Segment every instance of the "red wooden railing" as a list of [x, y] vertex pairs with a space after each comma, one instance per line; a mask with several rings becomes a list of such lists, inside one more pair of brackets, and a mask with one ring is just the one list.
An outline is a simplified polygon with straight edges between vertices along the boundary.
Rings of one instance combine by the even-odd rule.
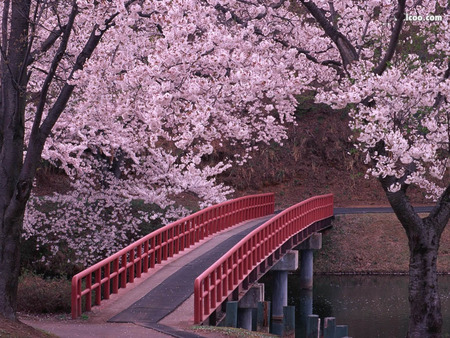
[[111, 256], [75, 275], [72, 280], [72, 318], [76, 318], [81, 315], [83, 295], [85, 300], [85, 311], [91, 310], [93, 297], [95, 305], [100, 305], [102, 299], [109, 299], [111, 293], [117, 293], [119, 288], [125, 288], [128, 283], [133, 283], [135, 278], [141, 277], [141, 275], [170, 257], [210, 235], [247, 220], [268, 215], [274, 213], [274, 194], [270, 193], [242, 197], [209, 207], [161, 228], [147, 235]]
[[194, 323], [199, 324], [217, 309], [221, 304], [239, 285], [249, 274], [256, 267], [293, 236], [317, 222], [333, 216], [333, 195], [329, 194], [311, 198], [287, 209], [251, 232], [232, 248], [219, 260], [199, 276], [194, 282]]

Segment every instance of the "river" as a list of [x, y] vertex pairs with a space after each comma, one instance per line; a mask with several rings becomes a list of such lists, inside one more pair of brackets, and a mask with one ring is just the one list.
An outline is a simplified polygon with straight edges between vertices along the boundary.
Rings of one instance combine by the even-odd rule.
[[[292, 274], [289, 278], [288, 305], [296, 305], [296, 337], [304, 337], [305, 322], [302, 318], [302, 313], [311, 311], [311, 299], [312, 301], [312, 312], [322, 319], [326, 317], [335, 317], [337, 325], [348, 325], [349, 335], [354, 338], [395, 337], [405, 337], [407, 332], [409, 311], [408, 294], [408, 276], [315, 276], [313, 292], [305, 292], [294, 286], [298, 284], [298, 275]], [[443, 337], [450, 337], [450, 276], [439, 276], [439, 292], [441, 297], [442, 313], [444, 320]], [[265, 278], [266, 294], [266, 299], [270, 300], [271, 295], [270, 274]]]

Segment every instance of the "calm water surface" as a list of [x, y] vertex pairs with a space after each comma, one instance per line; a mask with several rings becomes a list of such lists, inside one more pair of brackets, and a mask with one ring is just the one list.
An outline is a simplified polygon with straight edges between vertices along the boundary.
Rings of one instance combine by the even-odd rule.
[[[289, 275], [289, 284], [288, 305], [296, 305], [296, 337], [303, 337], [305, 323], [302, 315], [311, 311], [322, 319], [326, 317], [335, 317], [337, 325], [349, 325], [349, 336], [357, 338], [394, 337], [405, 337], [407, 332], [409, 311], [408, 294], [408, 276], [314, 276], [314, 292], [305, 292], [294, 286], [298, 284], [298, 275]], [[441, 297], [442, 313], [444, 319], [443, 336], [450, 337], [450, 276], [439, 276], [439, 292]], [[266, 299], [271, 300], [271, 290], [270, 275], [266, 280]]]

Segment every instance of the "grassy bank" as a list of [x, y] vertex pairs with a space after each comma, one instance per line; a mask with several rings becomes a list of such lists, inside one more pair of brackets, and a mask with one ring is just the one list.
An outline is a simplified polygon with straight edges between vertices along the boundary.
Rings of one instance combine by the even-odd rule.
[[[407, 273], [408, 269], [409, 255], [406, 234], [394, 214], [361, 214], [359, 215], [347, 215], [337, 216], [333, 223], [333, 227], [325, 232], [323, 236], [323, 248], [315, 253], [315, 260], [314, 265], [315, 273]], [[450, 229], [448, 226], [442, 235], [438, 261], [438, 271], [442, 273], [450, 273]]]

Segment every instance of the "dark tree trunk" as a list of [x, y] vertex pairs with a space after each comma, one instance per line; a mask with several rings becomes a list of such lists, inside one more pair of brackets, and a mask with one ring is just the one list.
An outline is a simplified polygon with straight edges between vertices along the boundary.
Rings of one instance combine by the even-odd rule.
[[409, 288], [410, 318], [409, 324], [408, 337], [412, 338], [435, 337], [440, 337], [442, 322], [440, 300], [438, 292], [437, 267], [437, 259], [440, 237], [441, 234], [434, 231], [437, 227], [424, 220], [420, 231], [411, 231], [408, 237], [410, 252], [409, 276], [410, 274]]
[[[0, 314], [9, 319], [15, 319], [16, 302], [17, 294], [18, 280], [20, 269], [20, 235], [22, 227], [22, 219], [17, 219], [12, 222], [14, 223], [6, 224], [3, 221], [1, 225], [2, 229], [0, 232], [0, 284]], [[9, 228], [12, 230], [6, 233], [2, 230]]]
[[406, 231], [410, 253], [409, 276], [409, 293], [410, 313], [408, 333], [408, 338], [428, 338], [441, 337], [442, 323], [442, 318], [439, 294], [438, 292], [437, 265], [438, 250], [442, 233], [450, 219], [450, 185], [444, 192], [434, 208], [427, 217], [422, 218], [415, 212], [406, 195], [407, 185], [403, 183], [401, 190], [394, 193], [389, 191], [389, 187], [394, 183], [399, 181], [394, 177], [388, 176], [379, 179], [386, 193], [388, 199], [397, 217]]
[[[26, 68], [24, 64], [28, 51], [28, 39], [30, 0], [5, 1], [2, 20], [1, 86], [0, 130], [0, 315], [14, 320], [15, 314], [18, 280], [20, 268], [20, 262], [19, 250], [25, 204], [29, 196], [31, 184], [20, 181], [20, 175], [23, 165], [24, 137], [24, 116], [26, 100], [26, 87], [27, 83]], [[9, 26], [9, 37], [6, 30]], [[10, 25], [7, 23], [10, 15]]]

